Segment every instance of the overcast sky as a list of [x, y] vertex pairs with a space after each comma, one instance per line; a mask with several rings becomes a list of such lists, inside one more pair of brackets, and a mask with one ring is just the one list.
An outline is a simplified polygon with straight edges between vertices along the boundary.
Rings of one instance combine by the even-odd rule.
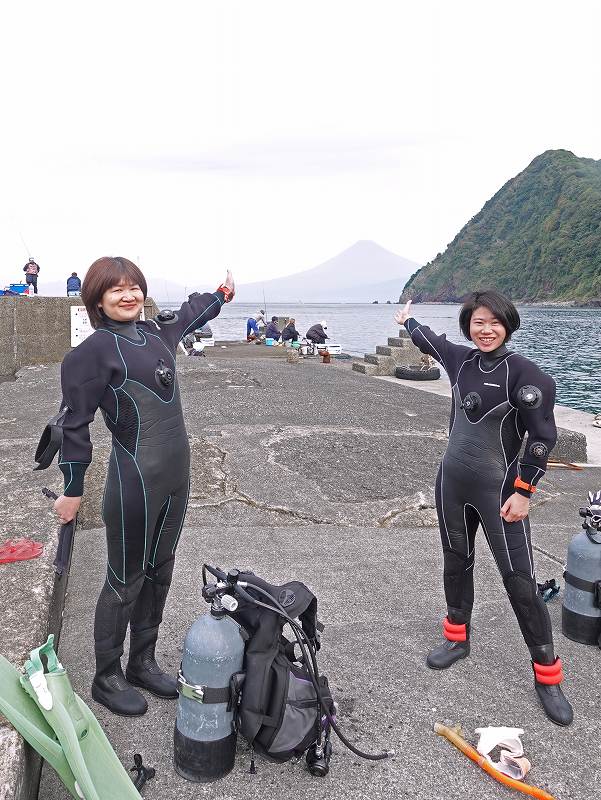
[[147, 273], [187, 284], [219, 282], [228, 265], [238, 281], [260, 280], [310, 268], [363, 238], [423, 264], [437, 254], [500, 186], [546, 149], [567, 148], [582, 156], [601, 160], [600, 56], [601, 4], [592, 0], [473, 2], [314, 0], [293, 3], [286, 0], [101, 2], [5, 3], [0, 14], [0, 283], [19, 278], [29, 250], [42, 267], [40, 282], [84, 270], [99, 255], [119, 254], [138, 261]]

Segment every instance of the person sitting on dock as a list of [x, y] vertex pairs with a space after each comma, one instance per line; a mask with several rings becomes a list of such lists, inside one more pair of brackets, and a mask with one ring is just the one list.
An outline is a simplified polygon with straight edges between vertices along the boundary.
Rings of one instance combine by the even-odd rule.
[[307, 339], [315, 344], [325, 344], [326, 340], [329, 338], [326, 333], [327, 327], [327, 322], [323, 319], [321, 323], [313, 325], [307, 332], [306, 337]]
[[265, 315], [264, 317], [265, 312], [262, 308], [259, 312], [247, 319], [246, 334], [247, 341], [251, 341], [256, 338], [258, 338], [260, 334], [259, 329], [259, 321], [264, 325], [266, 324]]
[[81, 289], [81, 279], [78, 277], [77, 272], [72, 272], [70, 276], [67, 280], [66, 289], [67, 287], [67, 296], [72, 297], [80, 295]]
[[266, 328], [265, 335], [266, 338], [271, 338], [275, 341], [280, 341], [281, 333], [277, 326], [278, 318], [277, 316], [272, 316], [271, 320], [268, 324]]
[[285, 342], [289, 341], [293, 342], [297, 342], [300, 336], [299, 332], [295, 329], [295, 319], [291, 317], [288, 323], [283, 329], [282, 332], [282, 341]]

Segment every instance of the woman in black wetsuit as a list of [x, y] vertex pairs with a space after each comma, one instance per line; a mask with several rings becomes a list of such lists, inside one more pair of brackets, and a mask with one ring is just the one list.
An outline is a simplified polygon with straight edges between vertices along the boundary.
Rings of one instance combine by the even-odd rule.
[[[174, 566], [175, 552], [183, 525], [188, 498], [190, 454], [176, 377], [176, 350], [182, 337], [220, 314], [221, 306], [233, 298], [234, 285], [229, 271], [225, 283], [213, 293], [192, 294], [177, 312], [163, 312], [150, 321], [137, 321], [147, 293], [146, 280], [137, 266], [125, 258], [102, 258], [91, 264], [84, 281], [81, 295], [95, 332], [64, 357], [61, 374], [63, 406], [67, 406], [59, 464], [64, 476], [64, 493], [55, 501], [55, 509], [63, 523], [75, 518], [84, 489], [84, 475], [93, 455], [88, 428], [99, 407], [113, 438], [102, 511], [106, 527], [108, 558], [106, 578], [96, 608], [94, 627], [96, 669], [91, 696], [117, 714], [135, 716], [146, 713], [147, 701], [133, 686], [142, 687], [160, 697], [177, 698], [176, 680], [163, 672], [155, 660], [155, 646]], [[128, 624], [130, 628], [129, 660], [124, 677], [120, 659]]]
[[[559, 725], [570, 725], [574, 713], [559, 685], [563, 677], [561, 661], [555, 657], [550, 617], [537, 588], [528, 520], [529, 501], [546, 469], [547, 458], [557, 439], [554, 417], [555, 382], [532, 362], [504, 346], [521, 323], [515, 305], [495, 291], [474, 292], [461, 309], [459, 321], [462, 332], [477, 348], [452, 344], [410, 316], [411, 301], [395, 315], [395, 321], [405, 326], [416, 346], [444, 366], [453, 389], [449, 441], [436, 481], [436, 501], [444, 558], [444, 586], [447, 605], [443, 643], [430, 652], [426, 662], [431, 669], [445, 669], [469, 654], [470, 621], [474, 597], [473, 575], [475, 533], [481, 524], [532, 658], [536, 691], [549, 718]], [[527, 435], [524, 456], [518, 460], [523, 440]]]

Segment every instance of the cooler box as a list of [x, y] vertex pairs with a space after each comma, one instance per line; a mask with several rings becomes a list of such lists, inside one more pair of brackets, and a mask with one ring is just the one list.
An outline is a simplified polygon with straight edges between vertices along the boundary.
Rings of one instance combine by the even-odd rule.
[[24, 283], [10, 283], [9, 286], [10, 290], [19, 294], [23, 294], [28, 292], [28, 284]]
[[265, 340], [265, 345], [268, 346], [273, 346], [274, 344], [274, 339], [270, 337], [267, 337]]
[[332, 343], [322, 344], [317, 345], [317, 350], [320, 352], [326, 350], [332, 355], [340, 355], [342, 352], [342, 347], [340, 344]]

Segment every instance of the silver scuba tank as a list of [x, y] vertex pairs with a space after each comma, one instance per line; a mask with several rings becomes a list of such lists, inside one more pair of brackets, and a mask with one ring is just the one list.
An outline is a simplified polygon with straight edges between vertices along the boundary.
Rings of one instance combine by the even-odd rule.
[[596, 493], [589, 492], [589, 506], [580, 510], [580, 515], [585, 518], [582, 526], [584, 530], [573, 537], [569, 546], [565, 573], [565, 591], [562, 609], [562, 632], [568, 638], [577, 642], [601, 647], [601, 490]]
[[177, 773], [188, 780], [196, 782], [211, 782], [225, 776], [234, 767], [237, 733], [234, 726], [234, 715], [239, 687], [237, 679], [242, 677], [244, 642], [242, 628], [225, 613], [236, 609], [238, 603], [233, 597], [214, 595], [210, 612], [202, 615], [192, 624], [185, 637], [182, 662], [178, 680], [179, 695], [174, 736], [174, 765]]

